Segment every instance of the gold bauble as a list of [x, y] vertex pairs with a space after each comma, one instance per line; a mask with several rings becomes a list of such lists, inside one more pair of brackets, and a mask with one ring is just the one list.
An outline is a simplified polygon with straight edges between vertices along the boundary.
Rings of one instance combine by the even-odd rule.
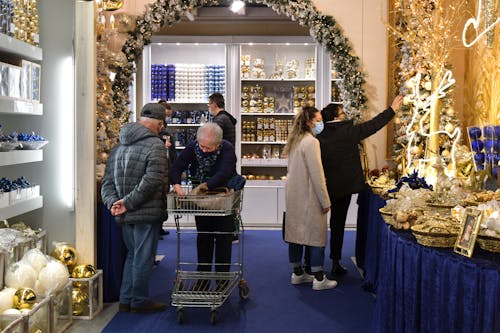
[[114, 11], [119, 9], [123, 7], [124, 0], [104, 0], [102, 1], [103, 5], [103, 10], [108, 11]]
[[72, 314], [75, 316], [80, 316], [88, 311], [89, 302], [89, 298], [88, 294], [84, 291], [78, 288], [73, 288], [72, 293]]
[[52, 250], [51, 255], [53, 257], [60, 261], [65, 265], [67, 266], [69, 271], [71, 271], [77, 261], [77, 254], [75, 248], [70, 245], [66, 243], [60, 243]]
[[33, 326], [29, 328], [29, 333], [43, 333], [43, 330], [37, 326]]
[[72, 275], [71, 273], [72, 278], [89, 278], [95, 275], [96, 274], [96, 270], [94, 266], [89, 264], [81, 264], [83, 265], [78, 265], [73, 268]]
[[36, 301], [36, 295], [33, 289], [29, 288], [19, 288], [15, 293], [13, 297], [13, 306], [19, 310], [24, 309], [31, 309], [35, 303]]

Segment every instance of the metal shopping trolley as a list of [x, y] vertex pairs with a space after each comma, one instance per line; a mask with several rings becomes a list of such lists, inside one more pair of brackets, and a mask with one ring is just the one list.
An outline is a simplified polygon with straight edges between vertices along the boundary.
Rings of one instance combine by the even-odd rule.
[[[177, 252], [176, 275], [172, 297], [172, 306], [177, 306], [177, 319], [180, 324], [184, 319], [184, 307], [210, 307], [210, 321], [213, 325], [217, 322], [218, 309], [237, 286], [241, 299], [247, 299], [250, 291], [247, 283], [243, 278], [243, 250], [244, 246], [243, 227], [240, 214], [243, 200], [243, 190], [239, 190], [221, 194], [211, 195], [186, 195], [180, 196], [171, 192], [167, 196], [167, 205], [169, 214], [173, 214], [177, 231]], [[180, 228], [180, 218], [184, 215], [209, 216], [226, 216], [235, 214], [236, 233], [240, 236], [237, 246], [237, 260], [228, 264], [230, 268], [228, 272], [210, 272], [196, 270], [197, 263], [181, 261], [181, 235], [190, 231], [186, 228]], [[235, 234], [235, 232], [213, 232], [213, 234]], [[190, 233], [198, 233], [196, 230]]]

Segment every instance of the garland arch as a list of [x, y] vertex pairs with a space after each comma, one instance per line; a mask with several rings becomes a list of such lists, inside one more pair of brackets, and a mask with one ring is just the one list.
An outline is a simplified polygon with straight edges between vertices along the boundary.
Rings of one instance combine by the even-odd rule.
[[[311, 35], [330, 52], [333, 66], [342, 80], [339, 85], [341, 97], [344, 102], [343, 109], [351, 118], [360, 119], [362, 110], [366, 109], [367, 100], [363, 86], [365, 82], [365, 76], [359, 69], [359, 58], [352, 54], [352, 47], [333, 17], [319, 13], [310, 0], [244, 0], [248, 3], [262, 3], [273, 9], [276, 13], [284, 15], [303, 26], [309, 27]], [[124, 123], [128, 121], [129, 88], [136, 69], [135, 64], [141, 57], [144, 46], [151, 43], [152, 35], [164, 25], [170, 26], [177, 22], [191, 9], [205, 6], [218, 5], [221, 0], [156, 0], [155, 2], [147, 5], [144, 14], [137, 18], [135, 30], [129, 32], [129, 36], [121, 49], [127, 61], [117, 71], [112, 87], [113, 93], [114, 116]]]

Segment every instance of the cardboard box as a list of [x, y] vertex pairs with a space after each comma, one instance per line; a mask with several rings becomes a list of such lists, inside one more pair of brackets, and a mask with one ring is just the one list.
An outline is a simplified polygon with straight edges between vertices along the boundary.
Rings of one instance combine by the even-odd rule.
[[87, 302], [79, 302], [81, 303], [76, 305], [73, 298], [73, 319], [83, 319], [92, 320], [103, 308], [103, 270], [97, 270], [97, 272], [92, 278], [69, 278], [73, 285], [73, 293], [77, 293], [84, 298], [87, 296]]

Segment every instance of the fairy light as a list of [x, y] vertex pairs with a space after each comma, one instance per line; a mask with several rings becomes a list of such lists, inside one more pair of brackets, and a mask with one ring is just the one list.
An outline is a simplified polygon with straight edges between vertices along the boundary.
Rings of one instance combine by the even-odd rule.
[[[489, 5], [485, 10], [485, 16], [488, 21], [484, 25], [490, 24], [489, 26], [485, 26], [485, 28], [482, 32], [478, 33], [478, 30], [481, 22], [482, 0], [479, 0], [477, 7], [477, 15], [474, 17], [468, 19], [465, 24], [462, 33], [462, 42], [465, 47], [470, 47], [476, 43], [477, 43], [480, 38], [489, 32], [492, 31], [497, 24], [500, 23], [500, 18], [498, 18], [493, 22], [489, 22], [493, 14], [492, 8], [493, 4], [490, 0]], [[475, 38], [469, 43], [467, 40], [466, 34], [468, 30], [471, 25], [472, 25], [476, 34], [476, 38]]]
[[[420, 89], [421, 74], [417, 73], [415, 77], [411, 78], [408, 82], [413, 86], [412, 93], [407, 96], [409, 102], [413, 104], [413, 112], [411, 121], [406, 129], [406, 134], [409, 138], [407, 148], [407, 164], [406, 168], [410, 170], [413, 164], [417, 162], [417, 171], [420, 173], [427, 163], [434, 159], [413, 159], [411, 151], [413, 146], [417, 131], [413, 130], [414, 125], [418, 122], [418, 133], [427, 139], [434, 135], [444, 134], [453, 140], [451, 152], [452, 168], [453, 175], [456, 170], [456, 163], [455, 154], [456, 148], [459, 143], [461, 136], [461, 130], [457, 126], [451, 133], [445, 129], [427, 133], [425, 131], [425, 122], [429, 117], [431, 113], [431, 106], [439, 100], [446, 96], [448, 88], [455, 84], [455, 80], [453, 77], [452, 72], [448, 70], [444, 75], [438, 86], [433, 93], [426, 97], [421, 94]], [[419, 110], [423, 110], [424, 114], [418, 119], [420, 115]]]

